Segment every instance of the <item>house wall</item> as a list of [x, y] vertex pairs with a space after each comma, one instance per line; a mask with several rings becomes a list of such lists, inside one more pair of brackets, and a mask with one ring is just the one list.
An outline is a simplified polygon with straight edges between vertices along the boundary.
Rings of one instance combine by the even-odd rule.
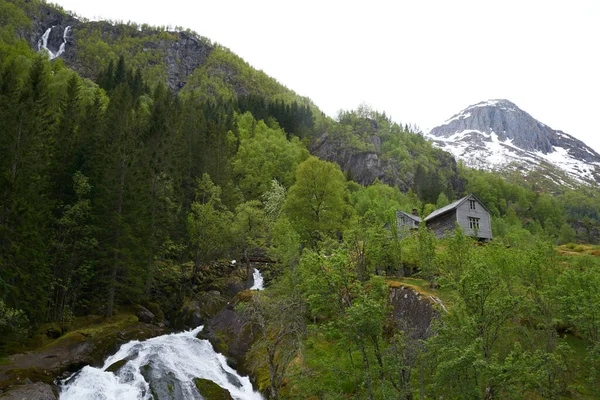
[[[456, 210], [456, 218], [466, 235], [475, 236], [484, 239], [492, 239], [491, 219], [489, 214], [485, 209], [482, 204], [476, 201], [475, 210], [471, 210], [469, 200], [462, 203]], [[479, 229], [476, 236], [475, 231], [469, 228], [469, 217], [479, 218]]]
[[403, 230], [417, 229], [418, 228], [418, 224], [416, 221], [409, 217], [398, 211], [396, 213], [396, 220], [398, 231], [399, 233]]
[[456, 210], [452, 210], [444, 214], [436, 217], [432, 220], [427, 221], [427, 227], [434, 231], [436, 237], [439, 238], [443, 237], [447, 232], [451, 232], [455, 229], [456, 215]]

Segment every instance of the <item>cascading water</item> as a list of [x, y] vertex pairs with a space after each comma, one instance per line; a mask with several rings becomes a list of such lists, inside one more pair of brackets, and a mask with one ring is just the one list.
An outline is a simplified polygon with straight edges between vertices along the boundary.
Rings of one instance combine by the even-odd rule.
[[263, 277], [258, 269], [254, 268], [253, 273], [254, 284], [253, 285], [250, 289], [251, 290], [263, 290], [264, 288], [264, 281]]
[[[200, 326], [194, 330], [181, 333], [160, 336], [142, 342], [134, 341], [124, 344], [117, 353], [107, 358], [102, 368], [87, 366], [71, 377], [64, 380], [60, 395], [60, 400], [82, 399], [107, 400], [111, 399], [126, 400], [142, 400], [151, 399], [154, 395], [161, 398], [160, 393], [168, 393], [165, 397], [179, 399], [203, 399], [193, 383], [194, 378], [209, 379], [228, 391], [234, 399], [245, 400], [262, 400], [260, 393], [254, 391], [248, 377], [243, 377], [227, 365], [225, 357], [215, 352], [209, 341], [195, 338], [204, 327]], [[115, 374], [105, 370], [120, 360], [128, 360]]]
[[52, 60], [58, 57], [64, 53], [67, 41], [67, 35], [71, 29], [71, 25], [64, 28], [62, 40], [63, 40], [59, 47], [58, 51], [55, 53], [48, 48], [48, 43], [49, 37], [52, 31], [55, 26], [52, 26], [45, 31], [41, 38], [38, 42], [38, 51], [44, 49], [48, 52], [50, 60]]
[[[107, 358], [101, 368], [87, 366], [62, 382], [60, 400], [88, 399], [93, 400], [142, 400], [167, 398], [180, 400], [189, 399], [203, 399], [192, 380], [196, 378], [207, 379], [228, 390], [233, 398], [239, 400], [263, 400], [262, 396], [253, 389], [248, 377], [242, 377], [233, 369], [227, 365], [225, 357], [215, 351], [209, 341], [195, 338], [204, 327], [201, 326], [193, 330], [175, 334], [163, 335], [144, 341], [131, 341], [121, 346], [117, 353]], [[251, 290], [263, 290], [263, 277], [258, 269], [253, 270], [254, 285]], [[113, 373], [106, 370], [118, 362], [124, 364]]]

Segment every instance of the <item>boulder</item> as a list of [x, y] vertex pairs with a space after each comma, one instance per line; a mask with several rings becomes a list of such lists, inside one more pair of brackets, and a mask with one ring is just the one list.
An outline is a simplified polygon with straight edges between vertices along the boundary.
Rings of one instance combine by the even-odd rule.
[[152, 323], [155, 318], [155, 316], [151, 311], [144, 307], [140, 305], [138, 305], [136, 311], [136, 317], [137, 315], [139, 321], [141, 322], [148, 323]]
[[8, 391], [0, 395], [0, 399], [7, 400], [54, 400], [58, 399], [58, 389], [53, 385], [39, 382], [11, 387]]
[[439, 313], [433, 304], [437, 301], [428, 296], [419, 293], [411, 288], [404, 287], [390, 288], [389, 300], [392, 307], [392, 314], [394, 322], [397, 328], [406, 332], [409, 338], [416, 341], [426, 339], [432, 334], [431, 327], [433, 320], [439, 317]]
[[200, 394], [206, 399], [213, 400], [234, 400], [228, 390], [222, 388], [215, 383], [209, 380], [200, 378], [194, 378], [193, 381]]
[[151, 363], [142, 366], [141, 371], [142, 375], [150, 387], [150, 391], [155, 399], [168, 400], [185, 400], [184, 392], [181, 386], [181, 381], [175, 378], [172, 372], [164, 373], [165, 368], [155, 368], [153, 364]]

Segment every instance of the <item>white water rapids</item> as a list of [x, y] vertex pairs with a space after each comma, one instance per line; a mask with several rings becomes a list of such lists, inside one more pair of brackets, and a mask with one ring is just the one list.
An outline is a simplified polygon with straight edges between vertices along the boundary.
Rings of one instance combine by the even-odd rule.
[[[165, 397], [177, 399], [202, 399], [193, 382], [193, 378], [202, 378], [210, 380], [228, 391], [235, 400], [263, 400], [261, 394], [253, 389], [248, 377], [242, 377], [235, 370], [228, 366], [223, 355], [215, 352], [209, 341], [195, 338], [204, 327], [201, 326], [193, 330], [175, 334], [163, 335], [144, 341], [131, 341], [121, 346], [117, 353], [107, 358], [101, 368], [87, 366], [62, 382], [60, 400], [148, 400], [153, 398], [152, 391], [167, 393]], [[255, 269], [253, 289], [262, 290], [263, 276]], [[122, 360], [129, 360], [115, 373], [105, 371], [113, 364]]]

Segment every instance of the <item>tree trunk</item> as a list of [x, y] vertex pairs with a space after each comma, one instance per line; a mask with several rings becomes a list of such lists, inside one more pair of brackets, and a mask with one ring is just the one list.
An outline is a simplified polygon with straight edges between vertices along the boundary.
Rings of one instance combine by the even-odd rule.
[[373, 400], [373, 393], [371, 384], [370, 369], [368, 358], [368, 355], [367, 355], [365, 346], [363, 342], [359, 343], [360, 348], [363, 358], [363, 363], [366, 377], [366, 381], [365, 382], [368, 392], [368, 396], [369, 400]]

